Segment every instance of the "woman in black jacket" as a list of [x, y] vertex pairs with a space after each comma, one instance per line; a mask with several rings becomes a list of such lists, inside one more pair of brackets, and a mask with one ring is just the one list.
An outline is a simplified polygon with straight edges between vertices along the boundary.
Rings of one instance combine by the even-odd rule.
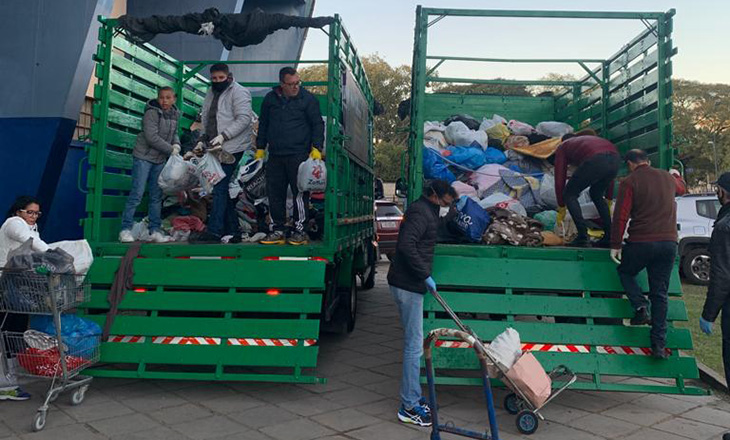
[[403, 374], [400, 391], [401, 405], [397, 415], [401, 422], [425, 426], [431, 426], [430, 410], [422, 397], [419, 380], [423, 338], [423, 297], [427, 290], [436, 291], [436, 285], [431, 275], [434, 249], [436, 242], [440, 207], [450, 206], [457, 197], [455, 190], [446, 181], [436, 180], [427, 184], [421, 197], [409, 206], [400, 227], [394, 260], [388, 274], [388, 282], [399, 312], [404, 331]]

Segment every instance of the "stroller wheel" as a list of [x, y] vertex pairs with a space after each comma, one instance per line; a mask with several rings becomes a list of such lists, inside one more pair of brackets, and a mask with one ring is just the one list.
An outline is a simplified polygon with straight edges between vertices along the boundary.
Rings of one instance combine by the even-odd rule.
[[503, 402], [504, 409], [511, 415], [515, 415], [519, 413], [521, 408], [520, 402], [518, 398], [515, 393], [511, 393], [506, 395]]
[[519, 431], [523, 434], [528, 435], [532, 434], [537, 431], [538, 425], [538, 417], [532, 411], [526, 410], [522, 410], [518, 415], [516, 419], [516, 425]]

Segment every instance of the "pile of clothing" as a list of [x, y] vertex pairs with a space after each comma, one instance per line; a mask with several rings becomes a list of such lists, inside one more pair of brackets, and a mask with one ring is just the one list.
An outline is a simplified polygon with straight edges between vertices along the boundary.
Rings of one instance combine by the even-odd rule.
[[[546, 120], [534, 126], [518, 120], [508, 120], [497, 114], [480, 121], [468, 114], [458, 114], [441, 121], [429, 121], [424, 124], [423, 169], [425, 179], [440, 179], [450, 182], [461, 198], [457, 206], [457, 214], [451, 223], [440, 231], [440, 241], [445, 242], [463, 242], [525, 246], [560, 245], [574, 232], [567, 220], [556, 232], [557, 200], [555, 194], [554, 168], [549, 159], [560, 145], [562, 136], [573, 132], [574, 128], [566, 123]], [[581, 195], [581, 205], [585, 219], [596, 219], [598, 215], [587, 193]]]

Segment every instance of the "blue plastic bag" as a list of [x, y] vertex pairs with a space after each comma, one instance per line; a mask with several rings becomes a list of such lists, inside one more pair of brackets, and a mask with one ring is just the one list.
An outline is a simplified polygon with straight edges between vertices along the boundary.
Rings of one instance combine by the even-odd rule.
[[487, 164], [502, 164], [506, 162], [507, 158], [503, 152], [493, 147], [489, 147], [484, 153], [485, 159]]
[[447, 160], [455, 163], [471, 170], [475, 170], [486, 164], [486, 159], [484, 150], [480, 146], [472, 144], [472, 146], [466, 147], [450, 147], [446, 149], [451, 153], [447, 156], [445, 156]]
[[[100, 337], [102, 333], [101, 327], [93, 321], [87, 320], [74, 315], [61, 315], [62, 340], [66, 345], [71, 355], [80, 357], [91, 356], [100, 342]], [[57, 334], [52, 315], [33, 315], [30, 319], [30, 328], [54, 336]]]
[[437, 179], [444, 180], [452, 184], [456, 179], [454, 175], [447, 167], [440, 155], [432, 149], [425, 147], [423, 150], [423, 171], [425, 179]]
[[471, 242], [480, 242], [484, 233], [491, 222], [491, 216], [479, 204], [472, 199], [466, 196], [462, 196], [457, 204], [458, 215], [455, 220], [457, 228], [463, 232]]

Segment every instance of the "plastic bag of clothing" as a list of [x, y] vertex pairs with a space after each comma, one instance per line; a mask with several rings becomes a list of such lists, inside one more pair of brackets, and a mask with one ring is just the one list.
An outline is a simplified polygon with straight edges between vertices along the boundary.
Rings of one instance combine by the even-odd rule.
[[[238, 197], [243, 191], [243, 187], [241, 185], [241, 178], [247, 164], [254, 160], [254, 156], [252, 150], [247, 150], [242, 156], [241, 160], [239, 161], [233, 174], [233, 178], [229, 179], [229, 198], [234, 199]], [[255, 137], [254, 140], [255, 143]]]
[[435, 131], [444, 132], [446, 129], [446, 125], [440, 122], [436, 121], [427, 121], [425, 122], [424, 123], [424, 132]]
[[[100, 337], [102, 333], [101, 327], [94, 322], [77, 316], [72, 314], [65, 314], [61, 316], [61, 335], [63, 343], [67, 345], [69, 352], [76, 356], [85, 357], [91, 357], [94, 353], [100, 342]], [[53, 336], [57, 335], [56, 328], [52, 316], [48, 315], [33, 315], [30, 319], [30, 328]]]
[[518, 246], [537, 247], [542, 245], [544, 240], [542, 235], [543, 225], [538, 221], [534, 219], [520, 215], [510, 210], [501, 208], [496, 206], [487, 209], [493, 221], [484, 235], [483, 240], [485, 244], [496, 245], [509, 245]]
[[517, 147], [526, 147], [530, 145], [528, 138], [525, 136], [513, 135], [508, 137], [503, 146], [507, 149], [511, 149]]
[[452, 184], [456, 179], [453, 173], [449, 170], [440, 154], [429, 148], [424, 148], [423, 153], [423, 162], [422, 166], [425, 179], [437, 179], [444, 180]]
[[81, 275], [86, 274], [90, 268], [94, 260], [93, 253], [88, 241], [84, 240], [75, 240], [71, 241], [62, 241], [50, 244], [49, 247], [53, 249], [61, 249], [73, 257], [73, 262], [74, 272]]
[[480, 123], [475, 118], [467, 114], [461, 114], [457, 115], [454, 115], [448, 118], [443, 122], [447, 127], [453, 123], [458, 122], [464, 123], [466, 127], [471, 130], [478, 130]]
[[508, 121], [503, 117], [497, 114], [493, 114], [492, 119], [493, 120], [501, 124], [506, 125], [508, 124]]
[[491, 220], [489, 215], [477, 202], [466, 196], [461, 196], [456, 208], [458, 213], [454, 221], [457, 227], [473, 242], [480, 242], [485, 231], [489, 225]]
[[299, 191], [306, 192], [324, 192], [326, 189], [326, 178], [327, 174], [326, 170], [326, 166], [323, 160], [310, 158], [300, 164], [298, 169], [297, 182]]
[[555, 179], [553, 174], [546, 173], [541, 180], [539, 191], [539, 196], [541, 204], [545, 207], [554, 210], [558, 208], [557, 200], [555, 190]]
[[519, 334], [514, 328], [507, 328], [504, 332], [500, 333], [486, 348], [487, 352], [504, 371], [508, 371], [519, 358], [522, 354], [522, 348]]
[[30, 238], [19, 247], [9, 252], [5, 269], [28, 270], [33, 270], [59, 274], [75, 274], [74, 261], [74, 257], [67, 252], [60, 248], [52, 248], [45, 252], [32, 251], [32, 242], [33, 238]]
[[486, 158], [483, 150], [478, 146], [473, 146], [465, 147], [457, 146], [455, 147], [449, 147], [442, 151], [442, 156], [446, 158], [449, 161], [455, 163], [471, 170], [475, 170], [486, 164]]
[[184, 159], [178, 154], [169, 157], [158, 178], [158, 184], [164, 193], [168, 194], [172, 194], [194, 188], [198, 186], [199, 180], [196, 174], [196, 168], [191, 162], [183, 160]]
[[562, 122], [552, 121], [545, 121], [537, 124], [536, 129], [537, 133], [550, 137], [561, 137], [566, 134], [573, 133], [574, 131], [573, 127], [568, 124]]
[[434, 149], [439, 150], [445, 148], [448, 144], [444, 135], [443, 131], [431, 130], [424, 133], [424, 141], [423, 139], [424, 146]]
[[501, 193], [495, 193], [481, 200], [478, 204], [484, 209], [496, 207], [509, 210], [523, 216], [527, 216], [526, 208], [517, 200], [511, 197]]
[[507, 159], [503, 152], [495, 148], [489, 147], [484, 152], [485, 160], [487, 164], [503, 164]]
[[211, 194], [215, 185], [221, 181], [226, 175], [219, 161], [211, 153], [205, 153], [202, 158], [193, 157], [190, 161], [196, 166], [196, 174], [202, 188], [201, 195]]
[[[45, 350], [29, 347], [23, 351], [16, 354], [19, 365], [28, 373], [35, 376], [50, 377], [59, 377], [64, 373], [60, 361], [60, 353], [57, 347], [50, 348]], [[67, 371], [77, 371], [87, 366], [91, 366], [91, 360], [77, 356], [67, 355], [65, 357]]]
[[500, 140], [503, 145], [506, 140], [511, 134], [509, 130], [506, 125], [500, 123], [495, 125], [491, 127], [485, 131], [490, 139], [496, 139]]
[[501, 170], [507, 169], [498, 164], [487, 164], [474, 171], [469, 177], [469, 183], [476, 187], [477, 193], [480, 199], [484, 197], [484, 193], [495, 184], [501, 180], [500, 171]]
[[266, 196], [266, 176], [264, 163], [264, 159], [258, 159], [250, 162], [242, 166], [241, 169], [239, 181], [248, 199], [254, 201], [262, 198]]
[[487, 146], [488, 142], [488, 137], [487, 133], [482, 131], [469, 129], [463, 122], [457, 121], [448, 125], [444, 133], [447, 141], [450, 145], [457, 146], [470, 146], [476, 141], [484, 150]]
[[515, 135], [527, 136], [533, 133], [536, 130], [531, 125], [515, 120], [510, 120], [507, 125], [508, 129]]
[[554, 231], [557, 221], [557, 212], [553, 210], [547, 210], [549, 211], [544, 211], [537, 214], [533, 217], [537, 220], [543, 225], [546, 231]]
[[477, 197], [477, 190], [472, 186], [466, 183], [459, 181], [454, 181], [451, 185], [456, 191], [459, 196]]
[[498, 124], [500, 122], [494, 121], [496, 120], [484, 118], [480, 124], [479, 129], [481, 131], [486, 131], [491, 128]]

